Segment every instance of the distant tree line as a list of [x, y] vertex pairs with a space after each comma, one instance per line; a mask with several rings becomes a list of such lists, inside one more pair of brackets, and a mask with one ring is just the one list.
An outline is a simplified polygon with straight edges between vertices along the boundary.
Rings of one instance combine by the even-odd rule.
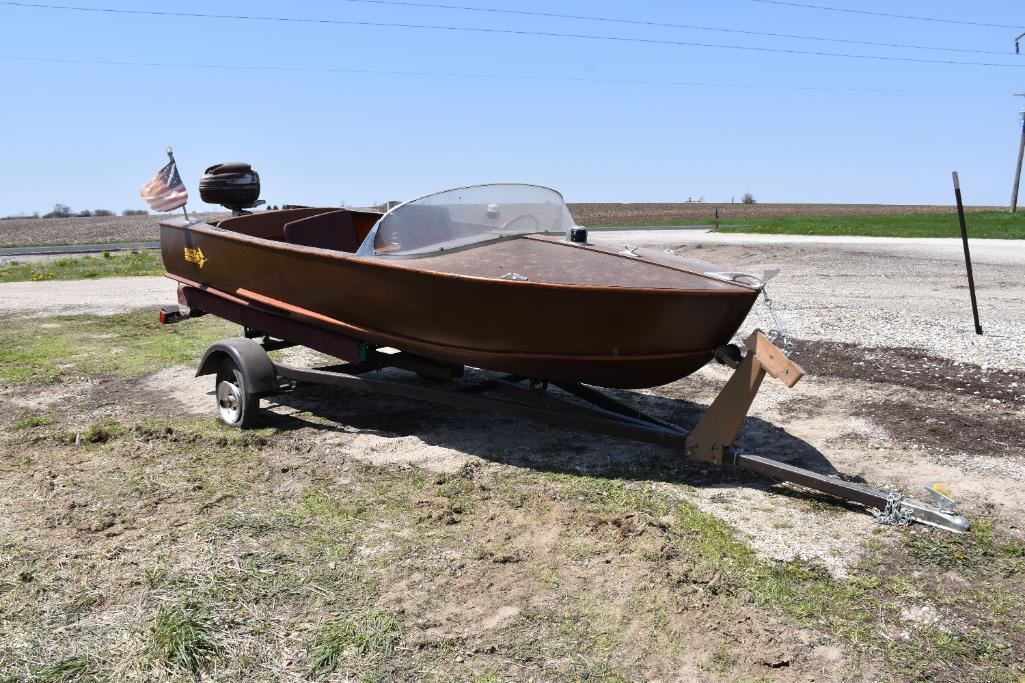
[[[39, 212], [34, 212], [30, 215], [23, 214], [4, 216], [0, 220], [32, 219], [47, 218], [94, 217], [108, 217], [117, 215], [116, 212], [106, 209], [101, 209], [74, 211], [67, 205], [60, 203], [54, 205], [53, 210], [40, 216]], [[126, 209], [120, 214], [123, 216], [134, 216], [149, 215], [148, 210], [134, 209]]]

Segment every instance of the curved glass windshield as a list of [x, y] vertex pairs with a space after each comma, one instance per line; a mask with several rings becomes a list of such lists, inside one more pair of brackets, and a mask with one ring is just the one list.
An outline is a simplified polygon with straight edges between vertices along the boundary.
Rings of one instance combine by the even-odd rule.
[[491, 184], [449, 190], [426, 196], [398, 206], [383, 216], [371, 231], [357, 253], [362, 255], [393, 256], [420, 256], [522, 234], [566, 231], [575, 224], [560, 193], [548, 188], [521, 184]]

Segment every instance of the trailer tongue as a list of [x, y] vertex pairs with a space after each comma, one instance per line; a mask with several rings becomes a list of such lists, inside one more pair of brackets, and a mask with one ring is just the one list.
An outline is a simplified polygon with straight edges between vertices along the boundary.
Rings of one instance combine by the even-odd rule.
[[[459, 383], [451, 387], [435, 382], [408, 382], [365, 376], [386, 367], [406, 369], [423, 379], [450, 380], [462, 375], [463, 367], [403, 352], [389, 353], [374, 344], [350, 337], [304, 318], [257, 307], [244, 300], [196, 286], [179, 286], [179, 305], [162, 308], [160, 322], [171, 323], [209, 313], [242, 325], [246, 336], [216, 342], [205, 353], [196, 375], [216, 375], [217, 406], [222, 422], [242, 428], [254, 423], [262, 397], [295, 390], [302, 383], [323, 384], [356, 391], [395, 395], [457, 407], [492, 411], [552, 425], [584, 430], [674, 448], [691, 459], [746, 470], [774, 480], [789, 482], [866, 506], [882, 522], [900, 524], [919, 522], [962, 534], [970, 529], [968, 519], [954, 513], [954, 502], [937, 489], [927, 489], [937, 505], [930, 505], [893, 492], [887, 492], [738, 450], [734, 445], [745, 417], [766, 373], [793, 387], [805, 373], [757, 330], [746, 341], [748, 352], [742, 356], [736, 346], [719, 347], [716, 359], [735, 368], [732, 376], [693, 430], [688, 430], [639, 411], [587, 385], [574, 382], [553, 382], [513, 375], [499, 375], [473, 384]], [[266, 352], [298, 344], [344, 360], [345, 364], [319, 368], [299, 368], [272, 361]], [[568, 398], [547, 390], [557, 386]]]

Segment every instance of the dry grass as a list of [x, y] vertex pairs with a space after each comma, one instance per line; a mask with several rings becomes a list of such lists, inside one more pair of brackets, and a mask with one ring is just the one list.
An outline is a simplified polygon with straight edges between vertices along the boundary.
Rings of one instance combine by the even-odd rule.
[[[0, 592], [8, 638], [0, 649], [0, 668], [19, 680], [154, 679], [272, 680], [281, 677], [374, 680], [578, 680], [642, 680], [687, 671], [728, 678], [859, 680], [893, 674], [937, 680], [1015, 680], [1024, 641], [1015, 619], [1023, 605], [1021, 542], [982, 524], [977, 535], [957, 538], [928, 528], [885, 533], [850, 579], [834, 579], [812, 563], [765, 564], [729, 527], [681, 500], [666, 484], [654, 484], [641, 473], [625, 479], [537, 472], [492, 463], [444, 476], [416, 469], [369, 467], [311, 447], [316, 435], [265, 430], [245, 435], [206, 421], [177, 423], [151, 419], [102, 429], [109, 437], [75, 447], [60, 422], [6, 432], [3, 461]], [[944, 620], [916, 625], [899, 616], [908, 609], [933, 610]], [[835, 671], [817, 654], [823, 646], [845, 652]]]
[[[2, 389], [0, 405], [0, 680], [433, 680], [855, 680], [1018, 681], [1025, 672], [1025, 636], [1019, 616], [1025, 607], [1025, 541], [979, 513], [974, 534], [959, 538], [936, 530], [880, 528], [849, 577], [832, 577], [814, 561], [766, 562], [730, 526], [694, 506], [692, 485], [736, 486], [728, 475], [703, 474], [671, 453], [638, 446], [628, 463], [589, 457], [586, 468], [571, 465], [578, 440], [557, 430], [531, 426], [538, 452], [525, 453], [502, 424], [459, 412], [439, 418], [437, 408], [412, 402], [360, 399], [350, 428], [335, 425], [328, 400], [312, 401], [326, 416], [280, 410], [259, 430], [237, 432], [206, 418], [179, 417], [171, 400], [138, 400], [139, 377], [153, 368], [133, 361], [114, 373], [99, 345], [54, 375], [43, 373]], [[354, 451], [358, 429], [386, 440], [420, 438], [422, 447], [458, 429], [485, 445], [453, 472], [368, 464]], [[124, 320], [77, 320], [96, 334], [107, 323], [127, 359], [155, 344], [150, 334], [122, 335]], [[16, 350], [34, 345], [35, 327], [18, 327], [6, 337]], [[822, 500], [797, 498], [800, 505], [825, 508]]]

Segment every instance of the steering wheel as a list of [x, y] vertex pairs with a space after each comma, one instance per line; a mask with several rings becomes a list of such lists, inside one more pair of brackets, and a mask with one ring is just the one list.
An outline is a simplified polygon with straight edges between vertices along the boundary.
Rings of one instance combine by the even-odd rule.
[[530, 213], [521, 213], [504, 222], [495, 232], [503, 232], [508, 231], [511, 225], [523, 219], [529, 219], [533, 221], [535, 229], [540, 229], [540, 223], [536, 216]]

